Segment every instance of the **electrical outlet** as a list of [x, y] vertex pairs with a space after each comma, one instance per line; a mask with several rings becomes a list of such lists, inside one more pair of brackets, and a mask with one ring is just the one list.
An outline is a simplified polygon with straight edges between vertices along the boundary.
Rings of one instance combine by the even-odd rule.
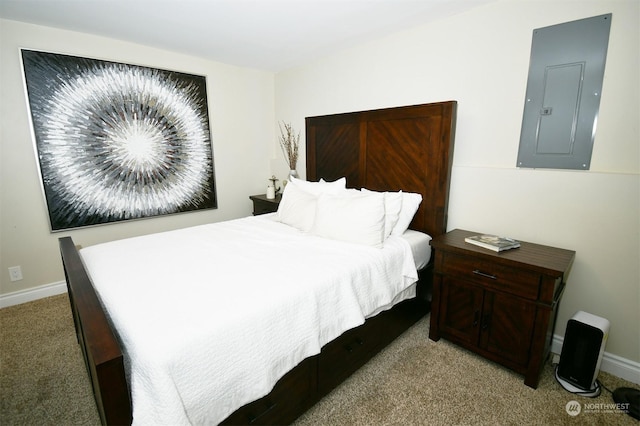
[[13, 283], [13, 281], [18, 281], [23, 279], [22, 271], [20, 266], [19, 266], [8, 267], [9, 271], [10, 279]]

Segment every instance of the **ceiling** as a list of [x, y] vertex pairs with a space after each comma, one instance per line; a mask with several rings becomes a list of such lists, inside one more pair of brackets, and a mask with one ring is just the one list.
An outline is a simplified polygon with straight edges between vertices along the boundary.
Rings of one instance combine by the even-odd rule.
[[325, 55], [335, 49], [346, 48], [362, 42], [468, 10], [492, 0], [67, 0], [0, 0], [0, 17], [8, 19], [103, 36], [183, 53], [229, 64], [276, 72], [299, 65], [316, 57]]

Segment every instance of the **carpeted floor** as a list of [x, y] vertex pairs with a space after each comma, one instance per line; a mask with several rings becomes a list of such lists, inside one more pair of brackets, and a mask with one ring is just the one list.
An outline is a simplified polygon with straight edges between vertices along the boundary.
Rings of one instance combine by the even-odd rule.
[[[606, 390], [597, 398], [580, 397], [567, 392], [555, 382], [552, 365], [546, 365], [538, 390], [524, 386], [522, 377], [443, 340], [435, 342], [428, 340], [428, 316], [414, 326], [338, 388], [300, 418], [295, 425], [450, 425], [454, 424], [493, 425], [537, 424], [542, 425], [638, 425], [637, 421], [622, 412], [610, 412], [611, 396]], [[79, 348], [76, 341], [67, 296], [62, 295], [0, 310], [0, 425], [98, 425], [99, 421]], [[602, 372], [599, 379], [609, 390], [624, 386], [639, 387]], [[572, 401], [580, 403], [581, 413], [576, 416], [569, 416], [565, 407]]]

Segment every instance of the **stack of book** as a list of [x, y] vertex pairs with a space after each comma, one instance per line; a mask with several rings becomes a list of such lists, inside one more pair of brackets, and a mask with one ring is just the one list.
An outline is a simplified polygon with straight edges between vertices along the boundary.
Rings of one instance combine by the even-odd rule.
[[499, 237], [494, 235], [478, 235], [465, 238], [465, 242], [472, 244], [498, 252], [511, 249], [520, 247], [520, 243], [517, 241], [510, 238], [503, 237]]

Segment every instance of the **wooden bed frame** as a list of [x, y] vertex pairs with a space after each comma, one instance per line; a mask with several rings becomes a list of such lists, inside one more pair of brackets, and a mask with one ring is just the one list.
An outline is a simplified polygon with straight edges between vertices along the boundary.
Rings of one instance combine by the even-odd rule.
[[[410, 227], [434, 236], [445, 233], [456, 113], [456, 101], [436, 103], [306, 118], [307, 180], [314, 181], [320, 179], [333, 180], [345, 176], [349, 187], [376, 190], [416, 192], [422, 194], [423, 200]], [[280, 380], [269, 395], [242, 407], [225, 419], [224, 424], [285, 424], [293, 421], [429, 311], [430, 289], [432, 270], [429, 266], [419, 272], [418, 297], [403, 302], [369, 319], [361, 326], [348, 331], [323, 347], [321, 353], [304, 360]], [[59, 239], [62, 259], [77, 336], [91, 381], [102, 424], [130, 424], [132, 420], [131, 398], [125, 374], [123, 352], [82, 263], [75, 245], [70, 236]]]

